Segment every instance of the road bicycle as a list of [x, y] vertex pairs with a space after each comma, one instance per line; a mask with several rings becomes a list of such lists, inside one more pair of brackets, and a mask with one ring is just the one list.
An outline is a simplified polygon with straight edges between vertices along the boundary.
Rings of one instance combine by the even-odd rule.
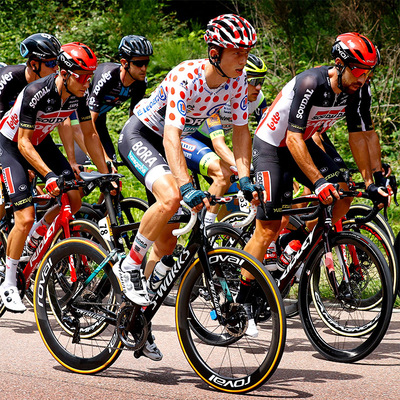
[[[389, 270], [385, 260], [376, 246], [364, 236], [352, 231], [335, 232], [332, 228], [332, 207], [320, 205], [297, 209], [284, 210], [282, 214], [294, 216], [304, 214], [302, 218], [312, 220], [318, 217], [318, 222], [284, 272], [275, 271], [271, 273], [276, 280], [284, 302], [294, 282], [299, 281], [298, 292], [294, 301], [286, 302], [285, 311], [300, 314], [304, 329], [314, 348], [329, 360], [344, 362], [352, 362], [360, 360], [372, 352], [381, 341], [390, 321], [393, 302], [393, 286]], [[316, 201], [319, 197], [311, 195], [292, 200], [295, 204], [311, 201]], [[362, 192], [350, 191], [341, 193], [342, 197], [362, 196]], [[232, 236], [230, 242], [235, 245], [241, 243]], [[249, 224], [251, 217], [241, 223]]]
[[[35, 315], [39, 332], [47, 348], [56, 360], [71, 371], [87, 374], [99, 372], [112, 365], [124, 349], [133, 351], [136, 357], [140, 357], [142, 348], [147, 340], [152, 320], [177, 279], [181, 277], [177, 298], [175, 318], [179, 342], [186, 358], [198, 376], [211, 386], [225, 392], [242, 393], [255, 389], [268, 380], [277, 368], [284, 349], [286, 334], [286, 323], [280, 294], [272, 277], [257, 260], [240, 250], [222, 247], [214, 248], [208, 242], [203, 222], [204, 213], [192, 214], [191, 222], [185, 229], [176, 231], [176, 236], [192, 229], [187, 245], [182, 248], [174, 265], [157, 290], [150, 306], [143, 308], [132, 303], [125, 297], [117, 280], [112, 271], [112, 265], [124, 256], [121, 235], [127, 230], [137, 231], [139, 223], [119, 225], [112, 204], [109, 185], [114, 175], [91, 174], [81, 174], [83, 179], [98, 180], [106, 202], [108, 213], [107, 226], [115, 248], [109, 253], [96, 243], [78, 238], [66, 239], [57, 243], [46, 255], [40, 264], [35, 285]], [[250, 272], [255, 278], [250, 298], [258, 315], [259, 336], [255, 338], [247, 337], [248, 316], [243, 305], [235, 302], [238, 291], [241, 268]], [[72, 281], [70, 274], [73, 269], [77, 281]]]
[[[33, 197], [33, 203], [39, 205], [42, 210], [49, 209], [57, 200], [60, 206], [60, 211], [48, 229], [45, 235], [36, 250], [28, 260], [21, 260], [17, 270], [17, 285], [21, 298], [25, 296], [29, 304], [33, 305], [33, 283], [35, 279], [37, 267], [43, 258], [46, 252], [60, 239], [78, 236], [83, 238], [87, 238], [96, 241], [108, 249], [108, 245], [101, 236], [97, 225], [87, 220], [75, 220], [72, 214], [69, 199], [67, 193], [70, 190], [76, 190], [83, 185], [83, 183], [65, 182], [61, 176], [57, 182], [62, 194], [56, 198], [46, 194]], [[1, 259], [5, 258], [6, 247], [7, 243], [6, 236], [3, 231], [0, 236], [0, 243]], [[9, 203], [6, 208], [6, 219], [13, 222], [12, 213], [12, 207]], [[0, 264], [0, 281], [4, 280], [5, 263]], [[0, 318], [6, 310], [2, 301], [0, 299]], [[77, 279], [73, 275], [72, 279]], [[7, 229], [11, 230], [10, 225]]]

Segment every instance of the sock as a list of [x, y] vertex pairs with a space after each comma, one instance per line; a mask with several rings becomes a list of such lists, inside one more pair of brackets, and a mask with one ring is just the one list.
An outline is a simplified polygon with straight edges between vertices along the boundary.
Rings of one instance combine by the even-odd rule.
[[144, 257], [154, 241], [152, 241], [143, 236], [139, 231], [135, 238], [131, 249], [129, 253], [122, 263], [120, 268], [124, 271], [135, 270], [140, 269], [140, 267]]
[[11, 258], [7, 256], [6, 259], [6, 269], [4, 283], [3, 281], [2, 286], [3, 288], [7, 288], [12, 286], [16, 286], [17, 282], [17, 268], [19, 261]]
[[214, 213], [207, 211], [205, 215], [204, 221], [205, 225], [206, 226], [207, 226], [215, 222], [217, 215], [217, 213]]
[[242, 274], [240, 281], [239, 292], [236, 299], [236, 303], [242, 304], [246, 303], [250, 303], [251, 281], [252, 280], [245, 278]]

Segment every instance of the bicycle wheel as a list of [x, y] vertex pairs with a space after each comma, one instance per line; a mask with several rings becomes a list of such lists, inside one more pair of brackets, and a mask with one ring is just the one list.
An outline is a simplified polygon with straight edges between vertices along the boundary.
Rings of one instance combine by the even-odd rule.
[[[98, 228], [96, 224], [90, 220], [83, 219], [71, 220], [69, 224], [71, 238], [72, 237], [76, 237], [85, 238], [93, 241], [99, 244], [104, 249], [110, 250], [109, 245], [102, 237]], [[37, 271], [34, 271], [30, 278], [29, 284], [26, 289], [25, 296], [29, 304], [33, 307], [33, 293], [34, 283]], [[57, 242], [65, 238], [64, 231], [62, 228], [57, 232], [56, 232], [50, 248]]]
[[[331, 243], [333, 247], [330, 268], [334, 273], [339, 286], [339, 296], [334, 295], [331, 283], [327, 275], [327, 263], [329, 259], [325, 254], [323, 243], [319, 244], [309, 258], [302, 275], [299, 288], [299, 300], [300, 314], [304, 330], [313, 346], [319, 353], [329, 360], [348, 363], [357, 361], [365, 357], [375, 349], [382, 339], [388, 327], [392, 311], [392, 305], [393, 299], [391, 278], [385, 261], [376, 246], [365, 238], [354, 232], [342, 232], [331, 236]], [[376, 302], [375, 296], [381, 297], [374, 308], [366, 307], [364, 302], [369, 303], [372, 297]], [[347, 272], [343, 273], [343, 263]], [[345, 278], [350, 278], [347, 285]]]
[[[346, 216], [349, 219], [353, 219], [358, 216], [364, 217], [368, 215], [372, 211], [372, 207], [361, 203], [352, 204]], [[371, 221], [379, 227], [387, 236], [394, 245], [395, 240], [395, 236], [393, 231], [390, 225], [379, 212]]]
[[[6, 255], [7, 241], [7, 237], [4, 232], [0, 230], [0, 286], [4, 280], [6, 267]], [[6, 309], [0, 297], [0, 318], [5, 313]]]
[[[34, 295], [35, 301], [34, 305], [36, 320], [39, 332], [47, 348], [56, 360], [71, 371], [87, 374], [99, 372], [109, 367], [117, 358], [120, 354], [122, 345], [116, 330], [116, 315], [121, 303], [121, 289], [111, 269], [112, 265], [108, 264], [100, 271], [95, 271], [108, 253], [94, 242], [79, 238], [70, 238], [58, 242], [45, 256], [38, 269]], [[76, 269], [77, 279], [74, 283], [69, 272], [71, 261]]]
[[[251, 293], [253, 306], [260, 300], [265, 307], [264, 314], [253, 313], [259, 333], [257, 339], [245, 335], [248, 322], [243, 305], [234, 302], [239, 286], [239, 273], [232, 276], [214, 276], [216, 293], [212, 295], [207, 288], [200, 260], [196, 259], [187, 269], [182, 279], [179, 289], [175, 316], [179, 342], [186, 357], [193, 369], [207, 384], [221, 391], [236, 393], [243, 393], [257, 388], [269, 379], [277, 367], [283, 353], [286, 335], [286, 323], [281, 296], [272, 277], [257, 260], [241, 250], [228, 248], [216, 248], [208, 253], [208, 260], [212, 270], [216, 271], [220, 268], [222, 272], [245, 269], [255, 277]], [[220, 323], [216, 317], [213, 307], [212, 297], [219, 303], [224, 321]]]
[[[245, 245], [245, 241], [241, 235], [241, 230], [234, 228], [230, 224], [226, 223], [214, 223], [207, 226], [207, 235], [209, 242], [213, 248], [222, 247], [232, 247], [236, 248], [243, 249]], [[169, 306], [175, 306], [176, 302], [176, 297], [178, 289], [180, 282], [179, 278], [177, 282], [164, 301], [163, 304]]]
[[347, 220], [342, 223], [344, 230], [349, 230], [357, 232], [365, 236], [376, 245], [384, 257], [390, 271], [393, 287], [393, 300], [394, 302], [398, 292], [400, 275], [399, 270], [398, 259], [394, 247], [389, 239], [384, 232], [376, 225], [370, 222], [363, 224], [359, 224], [352, 220]]
[[100, 208], [94, 208], [96, 207], [92, 204], [86, 202], [82, 202], [81, 208], [75, 214], [75, 218], [78, 219], [86, 219], [91, 221], [97, 224], [99, 220], [104, 217], [103, 213], [101, 212]]

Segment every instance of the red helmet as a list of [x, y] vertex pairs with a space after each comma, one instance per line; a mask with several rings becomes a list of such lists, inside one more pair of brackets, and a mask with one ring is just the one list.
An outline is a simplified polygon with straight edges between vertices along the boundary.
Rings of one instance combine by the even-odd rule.
[[333, 59], [340, 58], [345, 64], [354, 63], [361, 64], [372, 69], [378, 62], [379, 57], [377, 50], [371, 41], [366, 37], [358, 33], [352, 32], [350, 33], [345, 33], [338, 36], [332, 48], [332, 55]]
[[89, 47], [82, 43], [77, 42], [73, 42], [61, 46], [61, 50], [58, 58], [58, 62], [61, 69], [69, 70], [73, 71], [76, 70], [95, 71], [97, 67], [97, 59], [94, 53]]
[[257, 39], [257, 35], [255, 30], [251, 24], [244, 18], [234, 14], [223, 14], [209, 21], [204, 37], [207, 44], [216, 45], [223, 48], [251, 48], [255, 46]]

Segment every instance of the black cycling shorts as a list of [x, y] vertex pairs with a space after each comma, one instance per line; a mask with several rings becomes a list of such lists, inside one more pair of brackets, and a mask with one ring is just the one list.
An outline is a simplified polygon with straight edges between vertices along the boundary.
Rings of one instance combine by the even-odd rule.
[[[14, 142], [0, 134], [0, 161], [2, 165], [2, 173], [10, 200], [15, 210], [23, 209], [33, 205], [32, 200], [32, 188], [28, 173], [29, 169], [35, 171], [41, 179], [44, 179], [28, 162], [22, 155], [18, 149], [18, 143]], [[49, 134], [39, 145], [34, 147], [44, 162], [52, 171], [58, 175], [64, 175], [66, 180], [72, 180], [75, 178], [71, 166], [52, 139]]]
[[118, 149], [122, 160], [141, 183], [151, 192], [154, 182], [163, 175], [172, 174], [165, 157], [165, 153], [163, 145], [163, 138], [144, 125], [135, 115], [132, 115], [123, 128], [120, 135], [118, 143]]
[[[253, 144], [253, 162], [256, 174], [257, 182], [262, 183], [267, 191], [266, 216], [261, 206], [257, 210], [257, 219], [262, 220], [280, 220], [282, 215], [282, 209], [290, 208], [293, 192], [293, 176], [300, 183], [314, 190], [313, 184], [301, 170], [293, 158], [287, 147], [275, 147], [263, 141], [255, 136]], [[321, 173], [329, 182], [333, 183], [346, 182], [339, 167], [331, 157], [325, 152], [310, 138], [305, 142], [312, 158], [314, 163]]]

